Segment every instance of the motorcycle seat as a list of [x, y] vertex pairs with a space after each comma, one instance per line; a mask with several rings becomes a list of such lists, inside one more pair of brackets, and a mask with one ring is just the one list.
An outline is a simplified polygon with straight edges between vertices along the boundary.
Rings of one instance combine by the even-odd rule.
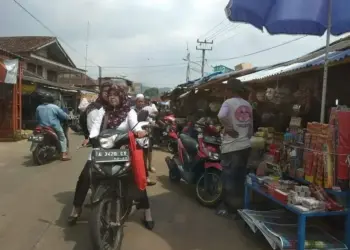
[[180, 134], [180, 136], [179, 136], [182, 143], [188, 154], [193, 155], [197, 154], [198, 150], [198, 146], [199, 146], [197, 141], [190, 136], [186, 134]]

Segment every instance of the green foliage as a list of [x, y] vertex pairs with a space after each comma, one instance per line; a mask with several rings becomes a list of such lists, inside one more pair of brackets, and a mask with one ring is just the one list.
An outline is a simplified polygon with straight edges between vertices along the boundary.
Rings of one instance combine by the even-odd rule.
[[148, 88], [150, 89], [146, 89], [144, 92], [144, 95], [147, 96], [152, 97], [150, 98], [154, 97], [158, 97], [160, 93], [159, 94], [159, 89], [157, 88]]

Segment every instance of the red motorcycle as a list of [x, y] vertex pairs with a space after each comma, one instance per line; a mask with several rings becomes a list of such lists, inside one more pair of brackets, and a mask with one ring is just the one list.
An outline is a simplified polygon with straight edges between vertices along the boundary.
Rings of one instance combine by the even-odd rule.
[[[39, 165], [43, 165], [58, 158], [61, 153], [61, 148], [59, 140], [57, 135], [55, 131], [52, 127], [42, 126], [37, 126], [33, 132], [33, 134], [27, 140], [32, 142], [30, 149], [32, 153], [33, 160], [34, 164]], [[67, 140], [67, 146], [69, 145], [68, 140], [67, 132], [68, 128], [68, 123], [64, 122], [62, 126], [65, 132]]]
[[220, 165], [219, 152], [219, 146], [221, 142], [221, 138], [216, 138], [216, 141], [210, 136], [204, 136], [203, 133], [205, 127], [201, 124], [196, 124], [195, 128], [198, 133], [198, 140], [195, 139], [187, 134], [181, 133], [177, 142], [177, 153], [173, 155], [173, 158], [167, 156], [165, 160], [169, 169], [169, 177], [172, 182], [178, 182], [182, 179], [189, 184], [195, 184], [196, 194], [196, 198], [202, 205], [210, 207], [215, 206], [221, 201], [222, 193], [221, 171], [223, 167]]
[[175, 117], [173, 114], [165, 116], [161, 121], [158, 122], [161, 124], [160, 128], [156, 128], [161, 130], [159, 134], [160, 134], [158, 140], [155, 140], [155, 144], [162, 145], [166, 146], [169, 152], [172, 153], [176, 152], [177, 146], [178, 132]]

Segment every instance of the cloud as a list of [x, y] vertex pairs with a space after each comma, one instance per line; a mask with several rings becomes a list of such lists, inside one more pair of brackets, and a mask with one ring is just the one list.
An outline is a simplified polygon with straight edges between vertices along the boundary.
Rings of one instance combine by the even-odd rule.
[[[229, 0], [133, 0], [129, 1], [119, 0], [77, 0], [73, 1], [65, 0], [48, 2], [43, 0], [33, 0], [29, 1], [17, 0], [52, 30], [55, 35], [63, 39], [63, 45], [69, 54], [79, 67], [84, 67], [84, 58], [87, 35], [87, 23], [90, 22], [88, 56], [90, 60], [88, 64], [89, 74], [93, 77], [97, 77], [98, 69], [92, 62], [102, 66], [131, 66], [131, 68], [117, 68], [103, 67], [103, 73], [106, 77], [121, 74], [127, 75], [130, 79], [140, 81], [152, 86], [173, 86], [183, 82], [185, 78], [186, 65], [182, 59], [186, 54], [186, 44], [188, 43], [193, 61], [200, 61], [200, 51], [196, 51], [196, 38], [209, 38], [214, 39], [213, 50], [207, 53], [208, 65], [224, 64], [231, 67], [241, 62], [250, 62], [254, 65], [266, 65], [294, 58], [326, 44], [324, 38], [310, 37], [298, 41], [257, 55], [230, 61], [221, 61], [217, 59], [239, 56], [273, 46], [289, 40], [295, 38], [291, 36], [270, 36], [248, 25], [230, 23], [225, 19], [224, 8]], [[4, 1], [0, 10], [1, 34], [5, 36], [26, 35], [53, 35], [11, 1]], [[144, 67], [163, 64], [173, 66], [161, 67]], [[197, 72], [192, 72], [192, 78], [200, 77]], [[215, 30], [211, 29], [221, 23]], [[207, 66], [206, 71], [212, 70]], [[193, 64], [194, 69], [199, 67]], [[65, 45], [66, 41], [70, 46]]]

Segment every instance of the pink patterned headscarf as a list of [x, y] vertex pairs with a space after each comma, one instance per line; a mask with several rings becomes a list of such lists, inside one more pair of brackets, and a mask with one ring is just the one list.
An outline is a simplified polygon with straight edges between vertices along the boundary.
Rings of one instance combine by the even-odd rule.
[[110, 104], [106, 107], [106, 112], [104, 122], [104, 126], [102, 126], [106, 129], [118, 128], [122, 122], [124, 122], [128, 114], [131, 109], [129, 99], [127, 93], [123, 87], [118, 85], [113, 85], [109, 88], [108, 92], [108, 96], [114, 90], [117, 94], [119, 98], [119, 104], [116, 108]]

